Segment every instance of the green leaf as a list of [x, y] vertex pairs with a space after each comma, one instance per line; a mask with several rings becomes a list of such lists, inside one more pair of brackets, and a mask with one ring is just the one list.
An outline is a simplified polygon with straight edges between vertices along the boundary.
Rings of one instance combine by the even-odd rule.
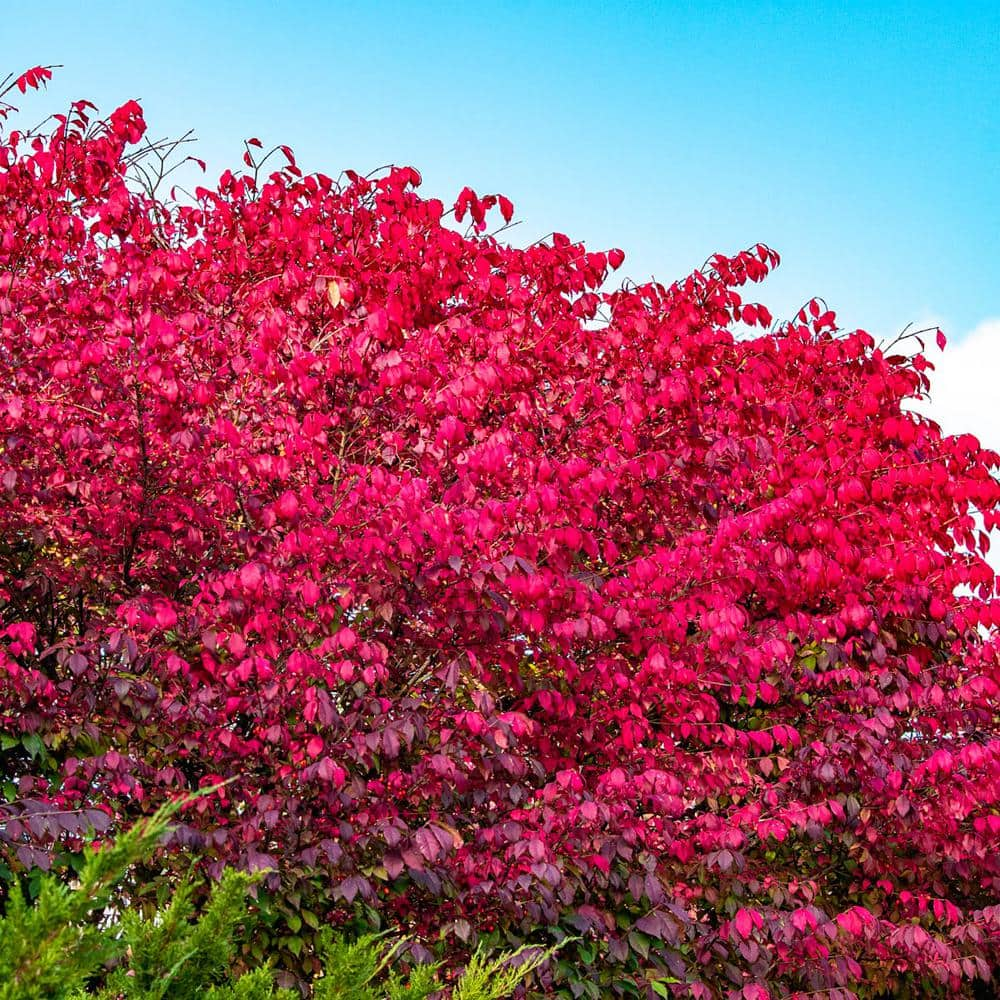
[[682, 981], [672, 976], [666, 976], [656, 980], [651, 981], [650, 985], [655, 993], [659, 996], [666, 998], [671, 996], [668, 986], [668, 984], [677, 984]]
[[640, 955], [643, 959], [647, 959], [649, 955], [649, 939], [644, 935], [635, 931], [628, 933], [628, 941], [632, 950]]

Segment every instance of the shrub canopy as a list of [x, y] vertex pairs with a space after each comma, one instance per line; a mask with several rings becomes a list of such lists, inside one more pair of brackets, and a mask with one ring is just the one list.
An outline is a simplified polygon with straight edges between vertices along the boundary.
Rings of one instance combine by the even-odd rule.
[[87, 825], [122, 824], [179, 791], [231, 780], [190, 810], [175, 836], [211, 866], [277, 867], [269, 882], [292, 929], [349, 914], [428, 935], [443, 927], [461, 941], [582, 936], [550, 978], [574, 994], [768, 998], [825, 989], [844, 998], [887, 990], [954, 997], [990, 973], [1000, 954], [1000, 747], [994, 574], [983, 558], [1000, 499], [996, 456], [971, 436], [949, 437], [909, 408], [929, 387], [925, 354], [891, 354], [814, 300], [786, 324], [744, 296], [779, 260], [765, 245], [712, 260], [685, 280], [602, 290], [624, 255], [591, 251], [561, 234], [522, 249], [486, 232], [495, 215], [510, 220], [511, 202], [464, 189], [452, 210], [417, 193], [420, 174], [404, 166], [373, 177], [303, 175], [284, 146], [277, 170], [250, 139], [243, 169], [177, 203], [157, 184], [140, 107], [132, 101], [100, 121], [83, 101], [41, 135], [5, 130], [0, 151], [0, 714], [9, 804], [0, 847], [12, 871], [38, 863]]

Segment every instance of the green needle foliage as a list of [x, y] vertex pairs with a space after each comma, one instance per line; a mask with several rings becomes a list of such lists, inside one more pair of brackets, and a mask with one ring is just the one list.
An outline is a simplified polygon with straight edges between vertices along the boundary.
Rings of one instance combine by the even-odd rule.
[[50, 1000], [66, 996], [81, 987], [94, 972], [122, 951], [122, 939], [96, 919], [105, 910], [114, 888], [133, 864], [151, 855], [179, 804], [169, 804], [123, 833], [116, 841], [100, 850], [89, 850], [76, 887], [71, 889], [51, 875], [41, 879], [37, 898], [31, 904], [17, 884], [13, 885], [3, 914], [0, 918], [0, 1000]]
[[[392, 961], [396, 948], [386, 951], [381, 944], [382, 935], [368, 935], [351, 944], [338, 940], [327, 928], [319, 935], [319, 951], [324, 963], [324, 973], [313, 985], [313, 1000], [422, 1000], [443, 989], [437, 975], [437, 965], [419, 965], [405, 976], [392, 972], [375, 986]], [[531, 973], [553, 956], [555, 948], [546, 950], [536, 947], [525, 946], [491, 959], [480, 951], [475, 953], [451, 992], [452, 1000], [503, 1000]]]
[[[247, 921], [246, 898], [251, 876], [228, 869], [209, 897], [203, 912], [198, 915], [192, 902], [193, 887], [190, 882], [182, 883], [168, 906], [156, 912], [151, 919], [145, 919], [133, 912], [124, 912], [116, 930], [125, 944], [126, 962], [121, 963], [108, 977], [104, 988], [97, 993], [99, 1000], [126, 997], [130, 1000], [196, 1000], [211, 988], [249, 991], [252, 997], [291, 996], [274, 990], [270, 969], [259, 969], [245, 986], [240, 980], [227, 988], [237, 947], [237, 936]], [[233, 992], [231, 996], [243, 996], [245, 992]], [[222, 991], [219, 998], [231, 995]]]
[[490, 958], [478, 951], [472, 957], [462, 977], [454, 989], [452, 1000], [500, 1000], [509, 996], [522, 980], [552, 957], [555, 948], [547, 950], [523, 946], [515, 951]]

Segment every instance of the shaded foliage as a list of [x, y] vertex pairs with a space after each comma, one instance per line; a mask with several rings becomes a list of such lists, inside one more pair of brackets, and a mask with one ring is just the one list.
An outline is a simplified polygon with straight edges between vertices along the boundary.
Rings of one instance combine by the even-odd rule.
[[[253, 934], [254, 920], [245, 905], [254, 877], [228, 868], [211, 890], [200, 913], [194, 909], [191, 880], [180, 881], [171, 901], [146, 919], [128, 908], [116, 920], [113, 913], [124, 902], [118, 890], [130, 867], [152, 853], [178, 806], [172, 803], [130, 829], [102, 850], [87, 850], [78, 885], [70, 889], [52, 874], [40, 876], [37, 898], [31, 903], [16, 886], [0, 921], [0, 999], [11, 1000], [292, 1000], [302, 993], [276, 987], [274, 970], [266, 964], [250, 969], [238, 962], [238, 940]], [[399, 949], [372, 934], [349, 943], [323, 927], [316, 941], [321, 971], [308, 986], [313, 1000], [423, 1000], [450, 995], [457, 1000], [503, 1000], [528, 974], [551, 957], [551, 952], [524, 949], [489, 959], [478, 951], [449, 991], [438, 977], [436, 965], [401, 964]]]

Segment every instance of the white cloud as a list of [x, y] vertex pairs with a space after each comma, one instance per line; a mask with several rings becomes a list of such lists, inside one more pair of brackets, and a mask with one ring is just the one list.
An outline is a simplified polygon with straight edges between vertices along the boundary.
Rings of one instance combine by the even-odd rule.
[[[936, 352], [929, 344], [927, 354], [935, 366], [935, 371], [930, 373], [931, 381], [930, 399], [921, 401], [911, 408], [938, 422], [945, 434], [972, 433], [984, 447], [1000, 453], [1000, 318], [991, 318], [982, 322], [965, 337], [948, 344], [943, 352]], [[1000, 529], [994, 529], [990, 534], [990, 551], [988, 559], [995, 570], [1000, 574]]]
[[938, 352], [929, 346], [928, 355], [936, 367], [931, 376], [930, 400], [919, 403], [914, 408], [939, 423], [946, 434], [970, 433], [975, 435], [984, 447], [1000, 452], [1000, 318], [991, 318], [982, 322], [969, 334], [948, 344], [943, 352]]

